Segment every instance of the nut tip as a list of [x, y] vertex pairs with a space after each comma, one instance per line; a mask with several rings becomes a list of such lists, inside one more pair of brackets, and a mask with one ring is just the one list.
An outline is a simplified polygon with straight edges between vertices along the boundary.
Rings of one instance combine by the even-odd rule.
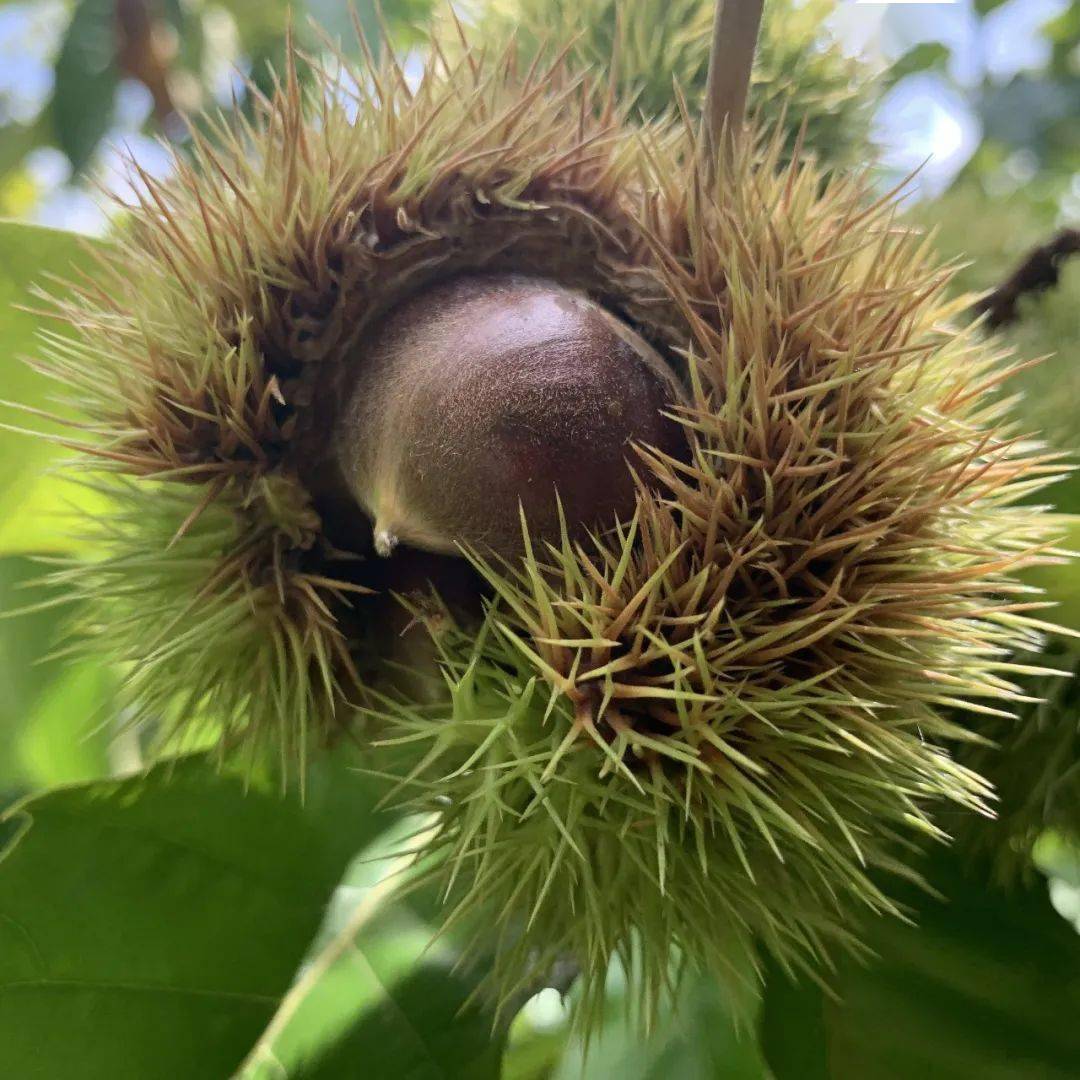
[[387, 528], [377, 526], [375, 531], [374, 538], [375, 550], [378, 555], [385, 558], [390, 557], [398, 544], [399, 538]]

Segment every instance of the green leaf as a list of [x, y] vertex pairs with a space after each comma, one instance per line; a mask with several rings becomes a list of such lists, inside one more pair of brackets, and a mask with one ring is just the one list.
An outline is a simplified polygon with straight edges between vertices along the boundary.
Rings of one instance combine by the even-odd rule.
[[359, 54], [360, 49], [349, 8], [355, 9], [357, 19], [369, 45], [376, 54], [383, 45], [383, 23], [390, 31], [396, 44], [422, 41], [421, 34], [409, 31], [414, 27], [422, 27], [431, 16], [433, 0], [382, 0], [381, 4], [373, 0], [360, 0], [352, 5], [344, 5], [334, 0], [308, 0], [308, 9], [311, 17], [318, 26], [333, 39], [340, 41], [347, 54]]
[[[1055, 606], [1037, 614], [1046, 621], [1065, 628], [1080, 632], [1080, 559], [1062, 560], [1060, 565], [1037, 566], [1026, 569], [1021, 576], [1025, 583], [1043, 590], [1046, 594], [1046, 599], [1053, 602]], [[1057, 516], [1061, 523], [1062, 539], [1059, 546], [1067, 551], [1080, 552], [1080, 515], [1062, 514]]]
[[83, 170], [89, 163], [98, 144], [111, 126], [118, 75], [116, 64], [117, 31], [114, 0], [81, 0], [75, 7], [55, 64], [55, 83], [51, 106], [53, 127], [59, 145], [69, 159], [75, 172]]
[[430, 898], [426, 904], [413, 895], [408, 902], [394, 898], [395, 871], [408, 860], [405, 830], [383, 838], [381, 849], [399, 852], [398, 858], [374, 861], [369, 850], [340, 887], [321, 939], [274, 1019], [252, 1051], [237, 1080], [276, 1080], [281, 1077], [327, 1080], [362, 1074], [366, 1080], [495, 1080], [500, 1074], [503, 1038], [490, 1011], [471, 999], [479, 977], [478, 969], [457, 967], [461, 957], [451, 937], [436, 935], [438, 903]]
[[997, 8], [1003, 5], [1008, 0], [974, 0], [974, 7], [976, 12], [981, 16], [985, 16]]
[[889, 67], [886, 78], [888, 84], [894, 84], [911, 75], [935, 68], [943, 68], [951, 56], [951, 50], [942, 43], [928, 41], [915, 45], [901, 56]]
[[110, 723], [115, 700], [116, 682], [112, 672], [96, 664], [84, 663], [66, 668], [46, 689], [17, 731], [11, 760], [17, 782], [32, 790], [105, 777], [110, 773], [110, 747], [117, 732]]
[[12, 123], [0, 128], [0, 180], [16, 168], [30, 151], [48, 142], [51, 132], [48, 114], [44, 112], [33, 121], [25, 124]]
[[927, 1080], [1016, 1080], [1020, 1077], [1059, 1080], [1075, 1077], [1080, 1054], [1080, 979], [1080, 935], [1051, 909], [1044, 880], [1006, 892], [990, 886], [984, 873], [961, 868], [954, 853], [939, 853], [925, 873], [944, 900], [913, 891], [908, 895], [917, 926], [882, 918], [869, 927], [867, 942], [879, 958], [864, 965], [845, 960], [832, 984], [840, 998], [832, 1001], [811, 984], [792, 986], [779, 971], [769, 974], [761, 1027], [763, 1048], [777, 1080]]
[[[109, 732], [98, 725], [109, 719], [107, 707], [112, 691], [109, 672], [43, 660], [60, 642], [68, 608], [54, 607], [27, 614], [15, 613], [55, 598], [54, 592], [30, 586], [45, 570], [17, 553], [52, 553], [77, 547], [65, 534], [73, 507], [91, 513], [101, 504], [98, 496], [68, 479], [48, 472], [63, 452], [51, 442], [19, 431], [0, 430], [0, 460], [5, 465], [0, 478], [0, 608], [6, 616], [0, 623], [0, 668], [6, 690], [0, 705], [0, 792], [7, 796], [43, 785], [93, 778], [106, 772]], [[2, 398], [27, 406], [70, 416], [72, 408], [55, 400], [57, 387], [22, 361], [37, 350], [39, 331], [63, 332], [59, 323], [21, 308], [44, 306], [31, 290], [36, 282], [60, 298], [66, 290], [48, 275], [71, 277], [92, 267], [95, 243], [66, 232], [11, 222], [0, 222], [0, 372], [3, 378]], [[37, 418], [10, 407], [3, 409], [3, 422], [17, 428], [45, 426]]]
[[[66, 290], [47, 275], [69, 278], [94, 267], [93, 250], [99, 244], [71, 233], [9, 221], [0, 221], [0, 373], [3, 383], [0, 398], [70, 416], [71, 408], [56, 404], [57, 386], [22, 361], [38, 351], [38, 332], [46, 327], [52, 332], [63, 332], [63, 327], [56, 321], [20, 308], [44, 306], [31, 291], [36, 283], [60, 299]], [[73, 505], [89, 511], [101, 503], [91, 493], [66, 479], [44, 472], [62, 456], [62, 450], [44, 439], [9, 430], [0, 430], [0, 460], [5, 464], [0, 477], [0, 553], [56, 551], [72, 547], [64, 536], [65, 516]], [[40, 428], [36, 420], [11, 408], [3, 408], [1, 418], [8, 426]]]
[[1080, 35], [1080, 3], [1074, 1], [1042, 26], [1041, 31], [1047, 38], [1056, 43], [1067, 44], [1075, 44]]
[[187, 759], [132, 778], [60, 789], [22, 803], [5, 818], [22, 828], [0, 863], [0, 1075], [29, 1080], [77, 1077], [81, 1080], [152, 1080], [159, 1077], [230, 1077], [274, 1012], [323, 916], [327, 901], [349, 858], [375, 835], [385, 820], [373, 813], [370, 793], [358, 776], [316, 769], [303, 807], [297, 798], [246, 789], [241, 779], [217, 774], [204, 759]]
[[31, 558], [17, 556], [0, 557], [0, 611], [7, 614], [0, 622], [0, 674], [5, 692], [0, 698], [0, 739], [16, 727], [20, 718], [34, 707], [41, 695], [62, 670], [63, 665], [57, 660], [42, 661], [55, 646], [58, 629], [57, 608], [48, 608], [19, 615], [10, 615], [13, 610], [36, 604], [51, 597], [54, 593], [35, 584], [43, 571]]

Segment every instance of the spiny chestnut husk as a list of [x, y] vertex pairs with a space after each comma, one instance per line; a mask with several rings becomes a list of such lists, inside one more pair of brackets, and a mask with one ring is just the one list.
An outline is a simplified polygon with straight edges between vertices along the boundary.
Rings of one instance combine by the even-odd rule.
[[[990, 786], [954, 759], [949, 746], [967, 737], [964, 708], [1008, 708], [1018, 697], [1008, 650], [1038, 644], [1030, 594], [1009, 575], [1044, 558], [1053, 519], [1017, 501], [1048, 481], [1057, 468], [1009, 425], [1002, 358], [973, 332], [951, 328], [945, 272], [860, 176], [826, 176], [810, 161], [785, 162], [783, 137], [746, 138], [712, 170], [703, 170], [689, 120], [628, 125], [616, 98], [560, 65], [527, 69], [473, 55], [446, 71], [438, 53], [412, 87], [388, 55], [380, 68], [351, 75], [357, 102], [328, 74], [307, 106], [292, 74], [255, 120], [195, 141], [170, 181], [146, 179], [147, 193], [99, 280], [62, 307], [80, 336], [54, 346], [47, 364], [89, 414], [85, 452], [113, 472], [114, 510], [100, 522], [104, 557], [61, 576], [85, 603], [84, 629], [127, 669], [134, 723], [156, 724], [174, 739], [212, 734], [226, 753], [272, 745], [292, 765], [320, 738], [374, 715], [379, 743], [411, 744], [420, 755], [401, 785], [401, 802], [436, 817], [420, 864], [445, 882], [457, 915], [500, 946], [493, 981], [506, 1001], [569, 955], [581, 966], [580, 1023], [597, 1019], [609, 962], [624, 959], [646, 1019], [688, 964], [752, 994], [758, 944], [802, 967], [855, 940], [856, 912], [894, 912], [881, 871], [904, 869], [912, 838], [943, 838], [930, 813], [943, 800], [984, 811]], [[683, 452], [637, 447], [635, 507], [613, 528], [575, 536], [572, 521], [545, 542], [523, 533], [521, 555], [471, 554], [488, 605], [475, 624], [431, 598], [412, 613], [431, 629], [447, 695], [417, 700], [378, 670], [385, 597], [374, 596], [398, 563], [374, 555], [373, 530], [338, 463], [350, 455], [334, 444], [366, 350], [405, 305], [422, 321], [425, 298], [450, 280], [473, 273], [525, 275], [583, 295], [655, 348], [686, 388], [675, 407]]]

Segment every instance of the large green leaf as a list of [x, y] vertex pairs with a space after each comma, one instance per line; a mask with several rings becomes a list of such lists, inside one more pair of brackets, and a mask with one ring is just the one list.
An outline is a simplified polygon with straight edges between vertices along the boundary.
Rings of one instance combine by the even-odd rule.
[[[54, 590], [41, 588], [42, 569], [30, 558], [23, 556], [0, 557], [0, 610], [9, 616], [0, 620], [0, 678], [5, 690], [0, 699], [0, 753], [4, 747], [3, 736], [14, 729], [25, 714], [31, 710], [50, 684], [61, 673], [62, 665], [58, 660], [43, 659], [57, 645], [58, 620], [55, 608], [40, 608], [41, 603], [54, 597]], [[39, 608], [16, 616], [10, 613], [21, 608]]]
[[29, 1080], [70, 1077], [82, 1080], [165, 1080], [230, 1076], [274, 1013], [322, 919], [327, 901], [347, 862], [382, 826], [365, 785], [354, 775], [316, 770], [303, 807], [296, 797], [250, 790], [238, 779], [217, 774], [203, 759], [191, 759], [132, 778], [60, 789], [25, 802], [11, 812], [21, 831], [0, 862], [0, 1075]]
[[[0, 611], [7, 616], [0, 619], [0, 683], [5, 688], [0, 700], [0, 792], [97, 777], [106, 773], [108, 733], [101, 725], [110, 718], [100, 712], [111, 698], [112, 682], [108, 671], [85, 664], [66, 666], [59, 660], [45, 658], [58, 644], [65, 607], [40, 606], [56, 596], [55, 590], [41, 587], [42, 568], [25, 556], [4, 556], [0, 558]], [[11, 614], [22, 608], [36, 608], [24, 614]]]
[[[71, 233], [9, 221], [0, 221], [0, 398], [23, 405], [70, 414], [70, 408], [56, 404], [57, 387], [22, 361], [39, 350], [38, 333], [45, 327], [54, 332], [64, 332], [59, 323], [24, 309], [44, 306], [33, 295], [33, 287], [39, 284], [58, 297], [65, 291], [50, 275], [68, 279], [93, 267], [93, 249], [97, 243]], [[63, 520], [71, 505], [90, 509], [100, 503], [90, 492], [45, 471], [64, 453], [47, 441], [14, 431], [0, 429], [0, 553], [58, 551], [70, 546], [63, 534], [69, 523]], [[4, 408], [0, 419], [12, 427], [41, 427], [34, 419], [12, 408]]]
[[939, 854], [926, 874], [944, 900], [913, 891], [907, 898], [914, 910], [916, 926], [881, 918], [870, 928], [868, 942], [879, 958], [866, 964], [845, 961], [833, 982], [840, 1000], [831, 1000], [810, 984], [793, 986], [778, 972], [769, 978], [762, 1023], [763, 1047], [777, 1080], [1000, 1080], [1069, 1080], [1077, 1075], [1080, 1046], [1080, 935], [1050, 907], [1045, 880], [1035, 881], [1006, 893], [990, 885], [985, 874], [959, 867], [955, 855]]
[[[120, 753], [112, 754], [115, 739], [119, 734], [114, 718], [116, 680], [113, 673], [103, 666], [88, 662], [66, 667], [60, 676], [49, 684], [17, 730], [13, 743], [11, 763], [15, 782], [31, 790], [40, 790], [61, 784], [90, 780], [106, 776], [112, 769], [112, 757], [121, 758]], [[133, 732], [120, 739], [137, 748]]]
[[[51, 553], [75, 547], [66, 537], [73, 508], [92, 513], [101, 503], [96, 494], [48, 471], [63, 452], [54, 443], [0, 427], [0, 613], [0, 669], [6, 690], [0, 703], [0, 807], [11, 793], [54, 783], [93, 778], [105, 773], [111, 682], [109, 672], [42, 661], [60, 642], [67, 609], [58, 606], [23, 615], [14, 613], [57, 598], [55, 592], [30, 585], [45, 572], [19, 553]], [[13, 222], [0, 222], [0, 397], [33, 408], [70, 415], [72, 406], [55, 401], [57, 387], [22, 361], [37, 351], [39, 331], [64, 332], [58, 322], [25, 309], [42, 307], [32, 288], [37, 283], [59, 297], [66, 291], [55, 277], [69, 277], [92, 268], [95, 243], [70, 233]], [[36, 417], [6, 406], [0, 420], [14, 428], [47, 426]]]

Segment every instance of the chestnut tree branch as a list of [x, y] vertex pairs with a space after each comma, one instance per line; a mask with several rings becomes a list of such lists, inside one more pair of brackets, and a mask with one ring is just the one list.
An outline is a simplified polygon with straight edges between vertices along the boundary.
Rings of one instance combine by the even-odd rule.
[[1058, 284], [1062, 264], [1071, 256], [1080, 254], [1080, 228], [1064, 228], [1048, 241], [1032, 249], [1024, 258], [1008, 278], [978, 301], [972, 308], [977, 315], [985, 315], [987, 326], [996, 329], [1014, 322], [1019, 318], [1018, 303], [1023, 296], [1042, 292]]

